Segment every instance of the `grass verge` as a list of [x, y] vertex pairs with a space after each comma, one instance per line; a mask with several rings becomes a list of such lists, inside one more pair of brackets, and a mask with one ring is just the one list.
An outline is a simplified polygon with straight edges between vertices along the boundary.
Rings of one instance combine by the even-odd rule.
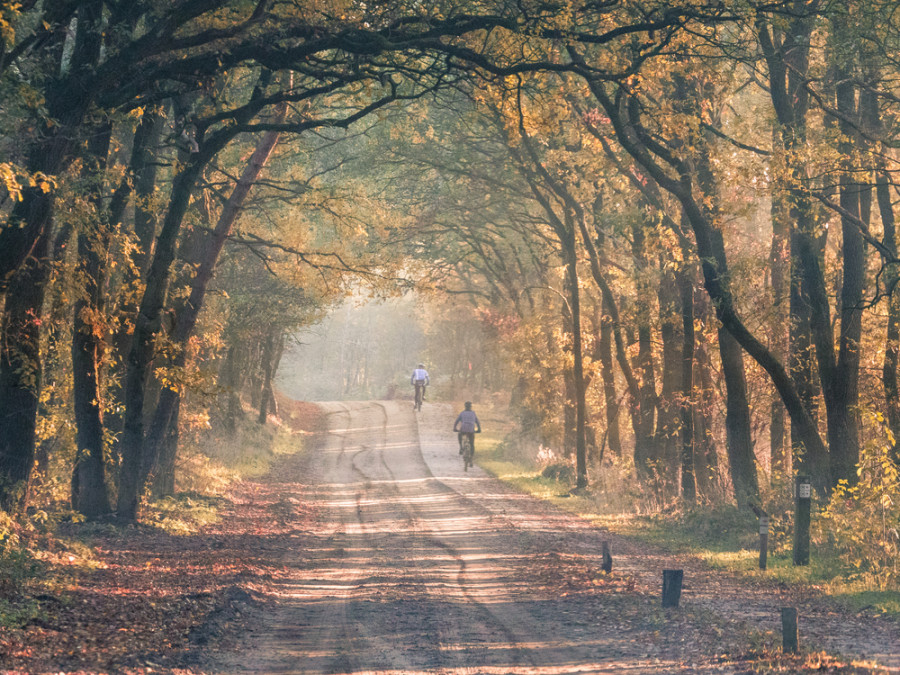
[[900, 617], [900, 590], [873, 588], [872, 580], [859, 577], [856, 572], [824, 547], [814, 547], [812, 558], [808, 566], [793, 566], [791, 551], [782, 542], [775, 551], [769, 553], [767, 571], [758, 570], [758, 524], [754, 515], [729, 506], [711, 507], [649, 515], [615, 512], [601, 496], [592, 493], [572, 494], [570, 482], [544, 477], [541, 470], [533, 465], [512, 457], [501, 440], [483, 444], [476, 461], [487, 472], [518, 489], [587, 519], [620, 535], [642, 541], [671, 552], [693, 555], [713, 567], [751, 578], [772, 580], [795, 586], [814, 588], [851, 611], [868, 611]]

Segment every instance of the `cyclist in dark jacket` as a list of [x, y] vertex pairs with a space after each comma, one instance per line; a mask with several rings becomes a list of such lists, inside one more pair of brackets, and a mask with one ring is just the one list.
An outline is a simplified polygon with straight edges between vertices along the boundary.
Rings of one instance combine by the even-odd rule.
[[480, 421], [474, 411], [472, 411], [472, 403], [467, 401], [464, 405], [465, 409], [459, 414], [454, 424], [453, 430], [458, 432], [459, 450], [459, 454], [462, 454], [463, 442], [463, 438], [464, 434], [469, 437], [474, 457], [474, 433], [481, 433]]

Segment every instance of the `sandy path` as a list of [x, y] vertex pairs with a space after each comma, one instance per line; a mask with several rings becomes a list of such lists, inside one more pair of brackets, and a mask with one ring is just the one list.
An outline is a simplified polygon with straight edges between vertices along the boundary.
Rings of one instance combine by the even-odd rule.
[[[312, 504], [317, 511], [314, 523], [291, 532], [292, 546], [283, 553], [283, 574], [257, 587], [262, 598], [248, 624], [254, 626], [233, 652], [219, 656], [216, 672], [301, 673], [600, 673], [746, 672], [746, 666], [719, 656], [745, 651], [749, 631], [771, 629], [784, 598], [771, 589], [744, 589], [732, 579], [704, 571], [697, 564], [645, 552], [534, 499], [514, 493], [476, 468], [463, 472], [451, 427], [454, 414], [448, 407], [430, 403], [416, 416], [405, 402], [324, 403], [330, 429], [315, 452], [291, 460], [280, 471], [287, 499]], [[659, 571], [674, 564], [687, 570], [683, 608], [663, 611], [659, 606]], [[897, 624], [883, 622], [870, 628], [884, 631], [883, 653], [860, 652], [890, 664], [898, 658]], [[599, 574], [601, 539], [612, 540], [617, 569], [612, 578]], [[839, 649], [853, 653], [839, 640]]]

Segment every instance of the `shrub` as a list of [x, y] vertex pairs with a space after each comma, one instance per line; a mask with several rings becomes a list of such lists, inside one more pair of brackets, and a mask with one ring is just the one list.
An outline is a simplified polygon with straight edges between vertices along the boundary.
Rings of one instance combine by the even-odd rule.
[[573, 458], [565, 458], [552, 449], [543, 445], [539, 445], [535, 459], [535, 463], [541, 468], [541, 475], [545, 478], [565, 483], [573, 483], [576, 478], [576, 472]]
[[8, 628], [21, 626], [33, 617], [37, 609], [37, 604], [26, 598], [24, 592], [29, 582], [38, 575], [42, 568], [41, 564], [35, 560], [30, 551], [22, 545], [19, 535], [19, 526], [4, 512], [0, 510], [0, 627]]
[[[815, 533], [817, 540], [831, 546], [844, 563], [854, 570], [856, 577], [871, 582], [883, 590], [900, 582], [900, 471], [891, 457], [892, 436], [885, 429], [888, 443], [869, 442], [862, 448], [858, 470], [859, 481], [853, 486], [843, 480], [835, 489], [828, 504], [815, 521]], [[880, 416], [875, 417], [881, 423]]]
[[543, 468], [541, 475], [546, 478], [558, 481], [564, 483], [573, 483], [576, 478], [576, 473], [575, 469], [571, 464], [563, 462], [556, 462], [558, 463], [549, 464]]

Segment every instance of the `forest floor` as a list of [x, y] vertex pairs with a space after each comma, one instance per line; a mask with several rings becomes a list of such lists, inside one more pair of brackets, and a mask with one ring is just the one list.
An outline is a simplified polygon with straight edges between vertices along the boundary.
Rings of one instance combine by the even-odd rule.
[[[324, 419], [312, 407], [297, 404], [284, 416], [300, 429], [324, 427], [306, 452], [279, 456], [266, 476], [238, 483], [229, 495], [220, 520], [197, 535], [168, 535], [155, 528], [80, 527], [85, 545], [94, 549], [94, 566], [34, 599], [42, 608], [25, 628], [0, 632], [0, 671], [14, 673], [644, 673], [900, 672], [900, 626], [894, 619], [840, 610], [825, 599], [776, 583], [743, 579], [710, 568], [687, 556], [674, 556], [602, 530], [587, 521], [515, 491], [475, 467], [464, 473], [450, 426], [454, 415], [448, 406], [429, 404], [416, 416], [405, 402], [324, 404]], [[779, 608], [788, 605], [800, 608], [802, 655], [780, 655]], [[680, 606], [672, 610], [660, 607], [661, 569], [682, 568], [686, 577]], [[602, 541], [610, 542], [614, 561], [613, 574], [600, 573]], [[66, 565], [63, 550], [56, 565]]]

